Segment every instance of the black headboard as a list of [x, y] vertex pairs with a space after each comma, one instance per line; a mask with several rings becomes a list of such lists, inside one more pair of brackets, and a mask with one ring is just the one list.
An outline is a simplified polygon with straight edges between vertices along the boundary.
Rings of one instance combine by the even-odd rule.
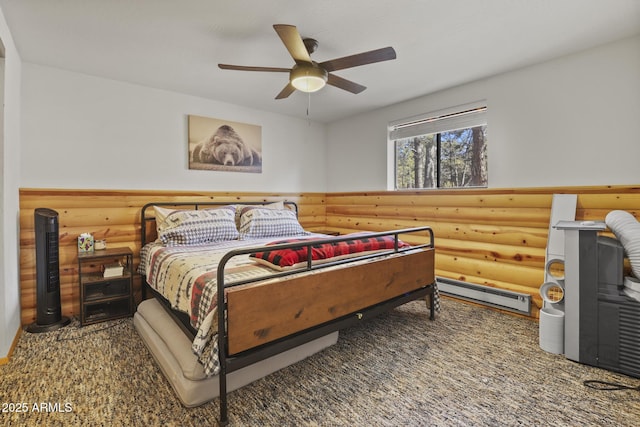
[[[273, 201], [240, 202], [236, 203], [230, 202], [200, 202], [196, 201], [192, 202], [186, 201], [188, 202], [154, 202], [145, 204], [142, 208], [141, 213], [141, 247], [147, 243], [147, 226], [150, 222], [155, 221], [155, 211], [153, 211], [153, 206], [168, 207], [172, 207], [182, 209], [191, 209], [196, 210], [214, 206], [237, 205], [268, 205], [274, 203]], [[285, 207], [295, 212], [298, 217], [298, 207], [296, 203], [291, 201], [283, 201]], [[147, 210], [151, 210], [152, 214], [148, 214]]]

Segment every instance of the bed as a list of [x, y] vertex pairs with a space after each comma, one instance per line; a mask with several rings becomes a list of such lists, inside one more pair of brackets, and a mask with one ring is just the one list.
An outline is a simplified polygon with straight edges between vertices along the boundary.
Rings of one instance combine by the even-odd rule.
[[[293, 202], [231, 204], [214, 202], [147, 203], [141, 210], [141, 248], [139, 270], [143, 278], [143, 300], [134, 316], [134, 325], [179, 397], [185, 406], [196, 406], [216, 397], [220, 397], [220, 423], [227, 424], [227, 393], [334, 344], [337, 340], [339, 330], [418, 298], [426, 298], [432, 321], [437, 301], [434, 268], [434, 236], [429, 226], [378, 233], [360, 233], [334, 237], [305, 231], [297, 221], [297, 206]], [[428, 243], [417, 245], [403, 243], [402, 236], [419, 236]]]

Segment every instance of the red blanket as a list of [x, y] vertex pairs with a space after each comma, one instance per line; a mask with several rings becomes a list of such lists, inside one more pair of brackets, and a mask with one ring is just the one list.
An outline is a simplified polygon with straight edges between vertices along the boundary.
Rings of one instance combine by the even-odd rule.
[[[312, 261], [327, 260], [338, 257], [342, 257], [354, 254], [359, 254], [365, 252], [394, 249], [395, 245], [395, 236], [369, 237], [358, 234], [358, 236], [346, 241], [319, 243], [313, 245], [311, 253]], [[306, 263], [308, 255], [307, 247], [303, 247], [298, 249], [285, 249], [266, 251], [250, 255], [262, 263], [270, 265], [275, 268], [280, 268], [293, 267], [300, 263]], [[290, 243], [307, 242], [320, 239], [290, 239], [271, 242], [268, 246]], [[410, 245], [398, 240], [398, 248], [406, 247]]]

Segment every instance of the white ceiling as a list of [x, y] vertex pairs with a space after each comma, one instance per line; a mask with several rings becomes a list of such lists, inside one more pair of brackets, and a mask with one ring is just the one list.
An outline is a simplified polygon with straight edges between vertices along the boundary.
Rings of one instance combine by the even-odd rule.
[[[308, 105], [311, 120], [327, 122], [420, 96], [450, 87], [592, 47], [640, 33], [640, 0], [319, 0], [313, 1], [283, 0], [0, 0], [1, 7], [23, 61], [217, 100], [282, 114], [306, 117]], [[282, 101], [274, 99], [287, 82], [288, 74], [219, 70], [217, 63], [280, 67], [291, 67], [294, 63], [273, 28], [273, 24], [295, 24], [302, 36], [316, 38], [320, 45], [312, 57], [318, 62], [388, 46], [395, 47], [398, 59], [336, 72], [340, 76], [368, 87], [358, 96], [330, 86], [310, 95], [297, 92]]]

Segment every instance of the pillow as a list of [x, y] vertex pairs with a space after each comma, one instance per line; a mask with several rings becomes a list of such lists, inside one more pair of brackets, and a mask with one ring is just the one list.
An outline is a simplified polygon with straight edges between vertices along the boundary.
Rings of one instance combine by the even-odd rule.
[[[352, 257], [393, 249], [395, 245], [395, 236], [367, 237], [359, 233], [351, 240], [336, 242], [319, 243], [312, 245], [311, 257], [314, 264]], [[256, 253], [250, 255], [255, 261], [281, 271], [300, 267], [306, 265], [308, 254], [307, 246], [301, 248], [273, 250]], [[270, 246], [288, 243], [307, 242], [319, 240], [320, 239], [291, 239], [272, 242], [265, 246]], [[399, 240], [397, 247], [401, 248], [411, 246]]]
[[640, 278], [640, 224], [633, 215], [628, 212], [620, 210], [615, 210], [608, 213], [605, 219], [605, 223], [612, 231], [623, 246], [629, 260], [632, 271], [636, 278]]
[[236, 210], [236, 214], [235, 219], [237, 228], [240, 229], [241, 225], [240, 220], [243, 208], [248, 207], [257, 207], [261, 208], [270, 209], [282, 210], [286, 209], [283, 201], [278, 201], [280, 202], [276, 202], [263, 205], [248, 205], [238, 204], [234, 206]]
[[158, 206], [154, 206], [156, 227], [158, 228], [159, 226], [165, 222], [167, 216], [173, 212], [174, 212], [178, 209], [172, 208], [165, 208]]
[[163, 225], [166, 220], [166, 217], [173, 212], [177, 212], [177, 209], [173, 207], [171, 208], [166, 208], [158, 206], [154, 206], [156, 231], [156, 236], [159, 236]]
[[247, 206], [242, 209], [240, 220], [240, 226], [239, 230], [241, 239], [292, 236], [308, 234], [299, 223], [295, 212], [287, 209], [272, 209], [259, 207]]
[[164, 245], [170, 246], [204, 244], [221, 241], [238, 239], [239, 234], [235, 224], [235, 208], [231, 206], [225, 206], [223, 207], [214, 209], [192, 210], [177, 210], [168, 214], [162, 223], [158, 225], [158, 237]]
[[[170, 214], [182, 210], [175, 207], [166, 208], [154, 205], [153, 207], [155, 211], [155, 218], [157, 233], [159, 236], [160, 232], [160, 228]], [[243, 205], [223, 205], [225, 206], [213, 207], [208, 210], [214, 209], [218, 209], [224, 207], [228, 207], [233, 208], [236, 212], [236, 228], [239, 228], [239, 217], [240, 209], [237, 208]]]

